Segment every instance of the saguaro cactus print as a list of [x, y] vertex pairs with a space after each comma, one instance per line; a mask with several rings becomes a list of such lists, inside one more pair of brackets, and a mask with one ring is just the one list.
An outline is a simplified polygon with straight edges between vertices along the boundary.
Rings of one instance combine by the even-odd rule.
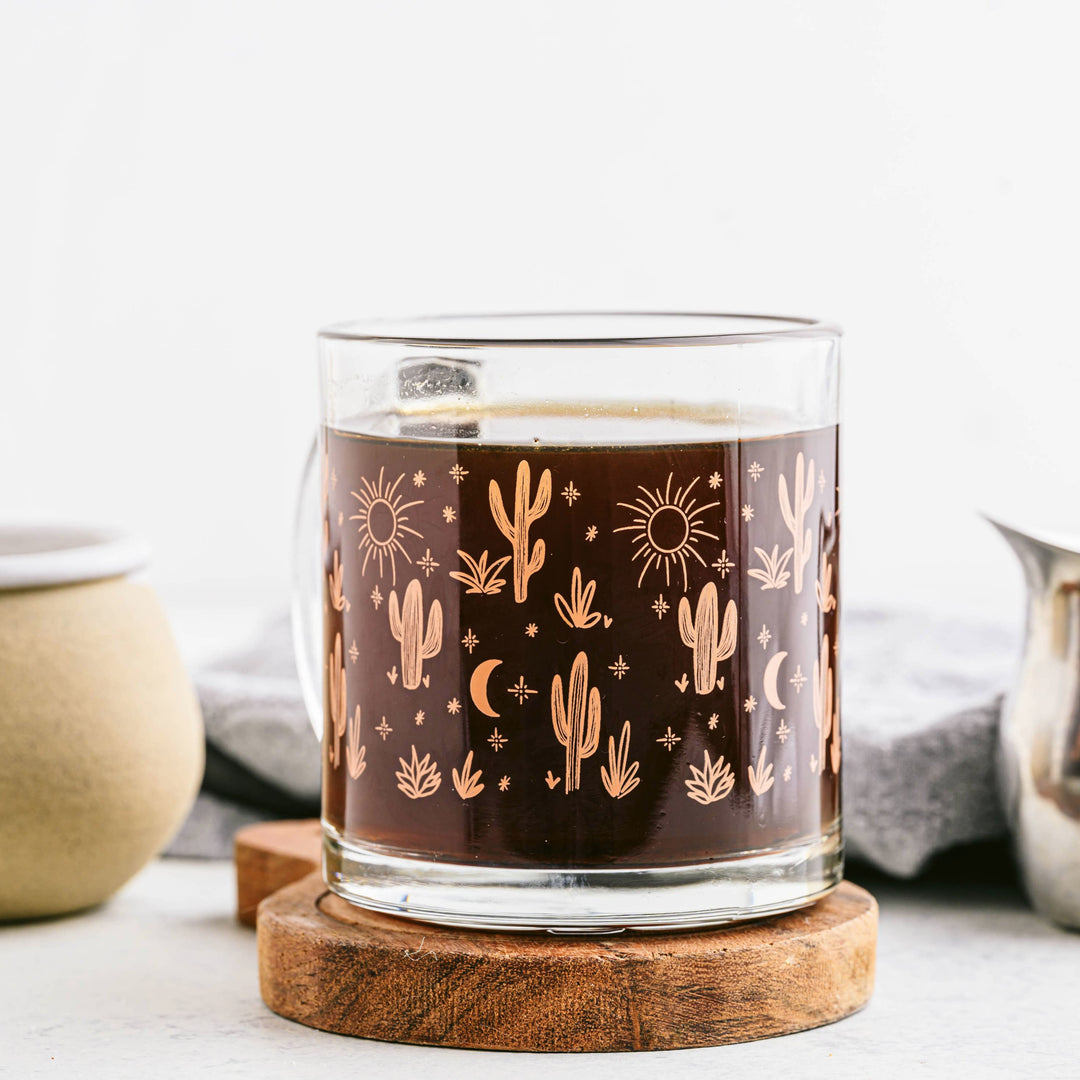
[[522, 459], [517, 466], [514, 505], [514, 520], [511, 524], [506, 512], [498, 483], [493, 478], [489, 485], [489, 503], [496, 525], [513, 546], [513, 580], [516, 603], [523, 603], [527, 598], [527, 580], [543, 565], [546, 549], [544, 540], [540, 538], [529, 552], [529, 530], [532, 524], [547, 512], [551, 497], [551, 469], [544, 469], [537, 487], [536, 498], [530, 505], [531, 472], [528, 462]]
[[588, 686], [588, 661], [585, 652], [579, 652], [572, 665], [567, 696], [564, 704], [562, 679], [558, 674], [553, 677], [551, 706], [553, 727], [558, 740], [566, 749], [564, 791], [569, 793], [580, 788], [581, 761], [595, 753], [599, 741], [601, 706], [599, 690], [595, 687], [590, 690]]
[[716, 685], [718, 663], [730, 657], [735, 652], [737, 637], [737, 607], [734, 600], [729, 600], [725, 609], [723, 625], [718, 634], [718, 596], [715, 584], [709, 582], [701, 590], [693, 620], [688, 599], [684, 596], [680, 602], [678, 612], [679, 631], [683, 643], [693, 650], [693, 665], [695, 688], [698, 695], [710, 694]]
[[437, 600], [433, 601], [430, 608], [425, 633], [424, 624], [422, 585], [418, 579], [414, 579], [408, 584], [400, 611], [396, 591], [391, 591], [389, 602], [389, 620], [392, 635], [400, 644], [402, 684], [405, 689], [417, 689], [421, 684], [423, 661], [437, 655], [441, 650], [443, 622], [441, 603]]

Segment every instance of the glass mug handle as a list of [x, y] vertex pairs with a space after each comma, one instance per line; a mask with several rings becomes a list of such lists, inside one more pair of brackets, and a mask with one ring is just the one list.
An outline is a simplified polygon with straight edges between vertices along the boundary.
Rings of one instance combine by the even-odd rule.
[[293, 531], [291, 617], [294, 653], [303, 699], [315, 734], [321, 741], [323, 734], [322, 668], [321, 657], [322, 642], [323, 564], [321, 525], [325, 519], [325, 508], [317, 479], [317, 466], [320, 456], [318, 439], [312, 439], [298, 492]]

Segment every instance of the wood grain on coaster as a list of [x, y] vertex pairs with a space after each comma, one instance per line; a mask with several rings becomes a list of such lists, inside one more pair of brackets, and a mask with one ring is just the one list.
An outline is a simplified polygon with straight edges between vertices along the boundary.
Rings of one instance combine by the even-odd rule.
[[285, 821], [243, 829], [237, 838], [239, 915], [243, 920], [263, 896], [258, 913], [258, 949], [261, 992], [268, 1006], [283, 1016], [323, 1030], [390, 1041], [448, 1046], [527, 1051], [603, 1051], [682, 1048], [746, 1041], [802, 1030], [835, 1021], [860, 1009], [872, 993], [878, 906], [867, 891], [846, 882], [825, 900], [800, 911], [739, 926], [682, 934], [628, 934], [594, 937], [493, 933], [438, 927], [361, 910], [328, 892], [318, 872], [318, 823]]

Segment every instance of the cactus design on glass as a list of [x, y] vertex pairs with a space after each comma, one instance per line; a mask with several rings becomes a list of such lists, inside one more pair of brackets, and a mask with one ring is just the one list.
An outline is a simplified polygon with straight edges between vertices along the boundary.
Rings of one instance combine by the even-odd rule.
[[[325, 814], [334, 827], [357, 838], [466, 861], [505, 858], [554, 866], [653, 865], [745, 850], [748, 820], [755, 844], [780, 846], [836, 807], [841, 753], [834, 649], [838, 604], [839, 519], [835, 518], [835, 431], [725, 442], [608, 447], [367, 436], [330, 431], [326, 482], [329, 534], [322, 565]], [[757, 484], [747, 468], [753, 460], [762, 467]], [[424, 752], [408, 738], [423, 734]]]
[[[834, 705], [834, 673], [831, 666], [831, 658], [829, 638], [827, 634], [822, 639], [819, 658], [814, 662], [813, 673], [813, 707], [814, 721], [818, 731], [818, 742], [817, 767], [823, 773], [826, 760], [826, 746], [833, 731], [834, 721], [838, 729], [838, 717]], [[839, 767], [839, 733], [837, 729], [833, 752], [834, 771]]]
[[794, 579], [793, 586], [795, 595], [802, 592], [804, 570], [811, 556], [813, 546], [811, 529], [803, 528], [806, 515], [813, 498], [815, 462], [811, 459], [807, 468], [804, 462], [804, 456], [801, 451], [797, 454], [793, 486], [794, 506], [790, 499], [785, 475], [781, 474], [778, 480], [778, 494], [782, 516], [793, 538], [794, 561], [793, 565]]
[[405, 591], [404, 600], [399, 611], [399, 605], [396, 590], [391, 591], [389, 599], [389, 622], [392, 635], [400, 644], [402, 687], [412, 691], [421, 685], [423, 661], [435, 657], [441, 651], [443, 621], [441, 604], [437, 599], [431, 602], [425, 631], [422, 584], [419, 579], [412, 579]]
[[551, 709], [553, 727], [558, 741], [566, 748], [564, 792], [568, 794], [580, 787], [581, 761], [595, 753], [599, 742], [601, 707], [599, 689], [588, 687], [588, 660], [585, 652], [579, 652], [572, 665], [567, 696], [564, 703], [562, 676], [555, 674], [552, 683]]
[[696, 694], [703, 695], [710, 694], [717, 685], [717, 667], [720, 662], [731, 657], [735, 651], [737, 638], [737, 607], [734, 600], [729, 600], [725, 608], [722, 628], [719, 627], [717, 590], [714, 583], [708, 582], [701, 590], [693, 619], [689, 601], [685, 596], [681, 599], [678, 611], [679, 632], [683, 643], [693, 650], [693, 669]]
[[328, 733], [328, 750], [330, 763], [335, 770], [338, 766], [340, 759], [340, 740], [346, 731], [347, 719], [347, 676], [342, 657], [342, 643], [340, 634], [336, 634], [334, 649], [328, 660], [328, 688], [329, 704], [328, 717], [330, 721]]
[[547, 546], [542, 538], [537, 540], [531, 551], [529, 547], [529, 530], [532, 524], [546, 513], [550, 505], [552, 480], [550, 469], [544, 469], [538, 484], [535, 500], [530, 503], [531, 471], [527, 461], [521, 460], [517, 467], [514, 502], [514, 519], [512, 524], [506, 512], [500, 488], [496, 480], [492, 479], [489, 485], [489, 501], [492, 514], [498, 528], [511, 543], [513, 550], [513, 580], [516, 603], [523, 603], [527, 598], [528, 579], [543, 566]]

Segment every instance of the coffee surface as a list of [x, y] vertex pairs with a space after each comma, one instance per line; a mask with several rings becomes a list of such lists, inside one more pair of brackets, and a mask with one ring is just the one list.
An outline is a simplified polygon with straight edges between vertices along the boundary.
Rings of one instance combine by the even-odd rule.
[[840, 744], [837, 669], [837, 428], [831, 427], [767, 437], [683, 441], [677, 432], [652, 444], [600, 446], [477, 441], [475, 427], [424, 421], [400, 438], [324, 430], [325, 658], [324, 818], [348, 840], [426, 857], [496, 865], [586, 867], [685, 864], [768, 850], [816, 837], [838, 819]]

